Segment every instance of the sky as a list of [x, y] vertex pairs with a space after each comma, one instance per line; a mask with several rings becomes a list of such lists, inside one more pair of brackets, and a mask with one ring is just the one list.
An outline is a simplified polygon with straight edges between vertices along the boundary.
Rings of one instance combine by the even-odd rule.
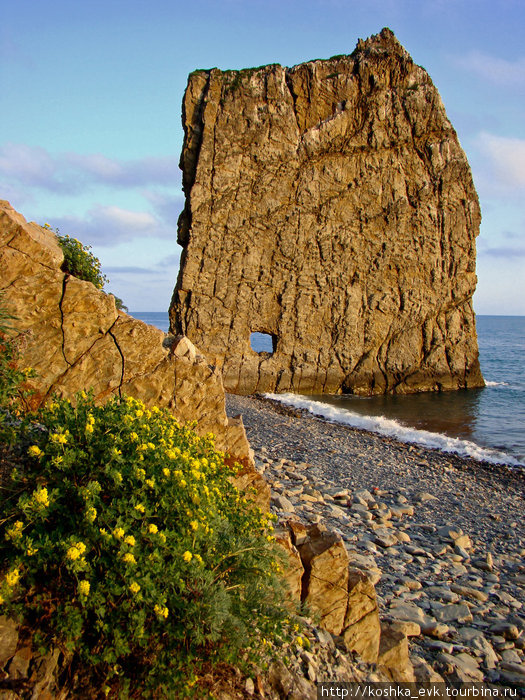
[[389, 26], [417, 64], [424, 66], [438, 89], [469, 160], [480, 199], [483, 218], [478, 245], [478, 287], [473, 301], [477, 314], [525, 315], [525, 4], [522, 0], [188, 0], [88, 0], [0, 0], [0, 199], [7, 199], [27, 220], [49, 225], [91, 246], [110, 282], [105, 288], [122, 298], [131, 311], [167, 311], [179, 268], [180, 248], [176, 242], [177, 219], [184, 201], [178, 164], [182, 146], [181, 103], [189, 72], [199, 68], [237, 69], [273, 63], [291, 66], [307, 60], [352, 52], [359, 38], [366, 38]]

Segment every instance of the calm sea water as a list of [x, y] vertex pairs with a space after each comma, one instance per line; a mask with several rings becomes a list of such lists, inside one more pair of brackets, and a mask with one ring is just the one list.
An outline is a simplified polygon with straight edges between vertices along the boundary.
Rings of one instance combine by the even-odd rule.
[[[276, 395], [272, 397], [290, 405], [306, 409], [314, 414], [339, 422], [387, 435], [397, 439], [493, 462], [525, 467], [525, 317], [477, 316], [477, 324], [481, 366], [487, 386], [482, 389], [400, 396], [359, 397], [349, 396], [303, 396], [291, 394]], [[167, 331], [169, 324], [167, 312], [133, 313], [133, 316]], [[264, 346], [265, 338], [255, 333], [254, 350], [271, 349]]]

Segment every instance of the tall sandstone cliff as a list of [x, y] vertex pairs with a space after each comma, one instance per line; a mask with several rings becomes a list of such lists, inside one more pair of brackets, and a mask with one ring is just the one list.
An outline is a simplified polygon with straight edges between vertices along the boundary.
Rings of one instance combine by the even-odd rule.
[[[240, 71], [201, 70], [191, 73], [183, 103], [184, 144], [181, 159], [186, 205], [179, 221], [179, 241], [183, 247], [182, 263], [170, 310], [172, 332], [187, 335], [222, 371], [225, 388], [233, 392], [282, 391], [371, 394], [442, 390], [482, 386], [472, 300], [475, 284], [475, 238], [479, 231], [480, 209], [469, 166], [437, 91], [425, 70], [416, 65], [389, 29], [358, 44], [352, 55], [312, 61], [290, 68], [274, 65]], [[274, 353], [256, 353], [250, 346], [250, 332], [264, 332], [272, 336]]]

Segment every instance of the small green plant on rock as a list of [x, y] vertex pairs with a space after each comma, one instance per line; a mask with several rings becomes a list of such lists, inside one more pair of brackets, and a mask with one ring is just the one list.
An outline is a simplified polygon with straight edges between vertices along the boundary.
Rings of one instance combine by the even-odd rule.
[[288, 612], [283, 604], [279, 560], [273, 540], [271, 517], [253, 506], [231, 483], [233, 472], [213, 443], [213, 436], [199, 437], [168, 413], [131, 398], [114, 398], [99, 407], [83, 391], [74, 404], [64, 399], [55, 400], [22, 422], [18, 436], [19, 465], [0, 494], [0, 613], [18, 617], [35, 633], [34, 639], [43, 649], [56, 645], [72, 653], [78, 675], [87, 675], [89, 688], [116, 696], [140, 692], [142, 697], [184, 697], [195, 692], [189, 687], [195, 680], [196, 658], [239, 663], [246, 648], [256, 653], [265, 640], [279, 640], [285, 631]]
[[[93, 283], [96, 288], [102, 290], [104, 286], [110, 280], [101, 271], [101, 265], [100, 261], [91, 251], [91, 246], [87, 246], [81, 243], [78, 239], [65, 235], [60, 234], [59, 229], [52, 229], [48, 224], [44, 224], [44, 228], [48, 230], [53, 230], [57, 238], [58, 243], [62, 250], [64, 255], [64, 261], [62, 265], [62, 270], [67, 273], [82, 280]], [[114, 296], [117, 309], [127, 311], [127, 308], [119, 297]]]

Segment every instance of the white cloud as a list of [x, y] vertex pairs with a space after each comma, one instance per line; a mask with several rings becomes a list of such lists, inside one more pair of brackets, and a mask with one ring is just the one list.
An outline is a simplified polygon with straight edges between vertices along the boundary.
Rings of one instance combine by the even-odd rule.
[[38, 147], [33, 147], [22, 144], [7, 143], [0, 150], [0, 175], [4, 175], [10, 183], [16, 182], [37, 188], [50, 189], [63, 193], [72, 187], [69, 182], [61, 182], [59, 177], [57, 164], [55, 160], [45, 149]]
[[48, 216], [47, 220], [53, 228], [58, 228], [60, 232], [79, 239], [85, 244], [104, 246], [112, 246], [137, 239], [169, 239], [175, 242], [177, 234], [176, 226], [165, 222], [154, 214], [143, 211], [133, 211], [114, 206], [98, 206], [90, 209], [84, 217], [74, 216], [54, 217]]
[[8, 143], [0, 147], [0, 179], [3, 175], [7, 183], [16, 183], [23, 186], [61, 194], [72, 194], [83, 192], [90, 186], [102, 185], [114, 188], [144, 187], [154, 185], [172, 185], [180, 186], [181, 177], [176, 156], [156, 157], [146, 157], [139, 159], [113, 159], [101, 154], [91, 154], [65, 153], [53, 155], [43, 148], [22, 144]]
[[474, 141], [481, 156], [481, 161], [476, 164], [476, 181], [479, 185], [480, 191], [487, 196], [494, 196], [506, 198], [521, 196], [525, 193], [525, 139], [502, 137], [482, 131]]
[[516, 87], [525, 85], [525, 56], [514, 61], [511, 61], [484, 53], [480, 51], [472, 51], [464, 56], [455, 58], [456, 64], [468, 71], [494, 84], [502, 86], [512, 86]]
[[137, 212], [126, 210], [116, 206], [103, 206], [96, 210], [92, 210], [94, 219], [103, 222], [107, 225], [112, 225], [118, 228], [124, 227], [139, 232], [144, 232], [155, 226], [157, 222], [154, 216], [147, 212]]

